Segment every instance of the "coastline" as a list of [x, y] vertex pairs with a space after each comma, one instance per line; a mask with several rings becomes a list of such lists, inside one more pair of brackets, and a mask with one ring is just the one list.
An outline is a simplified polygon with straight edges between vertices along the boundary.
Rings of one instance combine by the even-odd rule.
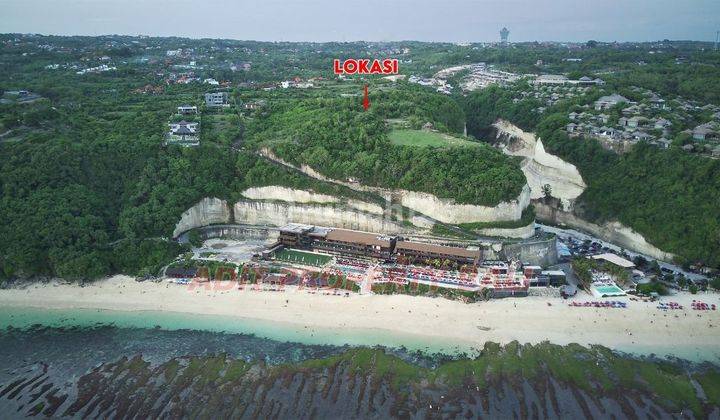
[[[25, 288], [0, 290], [0, 327], [27, 327], [33, 324], [64, 326], [108, 324], [141, 328], [190, 329], [249, 334], [281, 341], [294, 341], [308, 344], [404, 346], [411, 350], [452, 353], [479, 351], [487, 341], [503, 344], [513, 341], [535, 344], [545, 341], [561, 345], [576, 343], [587, 346], [597, 344], [625, 353], [676, 357], [696, 361], [720, 362], [720, 314], [716, 311], [694, 311], [689, 308], [692, 299], [718, 304], [719, 294], [681, 294], [664, 299], [678, 302], [685, 306], [684, 310], [663, 311], [656, 308], [657, 303], [630, 301], [627, 309], [585, 308], [568, 307], [567, 301], [552, 297], [509, 298], [469, 304], [436, 298], [395, 295], [385, 296], [352, 294], [348, 297], [316, 294], [290, 287], [284, 292], [259, 291], [212, 288], [212, 284], [191, 287], [168, 283], [138, 282], [127, 276], [115, 276], [84, 286], [52, 283], [30, 285]], [[595, 300], [590, 295], [575, 297], [577, 301]]]

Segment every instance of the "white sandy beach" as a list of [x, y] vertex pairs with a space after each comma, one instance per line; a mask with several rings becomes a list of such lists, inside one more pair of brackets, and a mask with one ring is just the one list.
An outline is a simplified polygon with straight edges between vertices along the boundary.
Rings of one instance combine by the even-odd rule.
[[[193, 288], [169, 283], [137, 282], [127, 276], [117, 276], [83, 287], [61, 284], [33, 285], [23, 289], [0, 290], [0, 306], [31, 307], [54, 309], [94, 309], [120, 311], [167, 311], [279, 322], [305, 329], [308, 333], [326, 328], [338, 329], [351, 335], [354, 329], [383, 331], [481, 347], [488, 341], [505, 343], [516, 340], [522, 343], [535, 343], [546, 341], [558, 344], [599, 344], [615, 349], [665, 355], [675, 347], [720, 354], [720, 311], [691, 311], [690, 301], [697, 299], [709, 304], [720, 304], [720, 294], [679, 295], [665, 299], [685, 305], [685, 310], [660, 311], [655, 303], [629, 301], [627, 309], [569, 307], [566, 300], [547, 297], [511, 298], [468, 304], [437, 298], [412, 297], [401, 295], [388, 296], [354, 295], [347, 297], [312, 294], [292, 287], [284, 292], [237, 290], [211, 290], [211, 284]], [[574, 298], [579, 301], [594, 300], [589, 294]]]

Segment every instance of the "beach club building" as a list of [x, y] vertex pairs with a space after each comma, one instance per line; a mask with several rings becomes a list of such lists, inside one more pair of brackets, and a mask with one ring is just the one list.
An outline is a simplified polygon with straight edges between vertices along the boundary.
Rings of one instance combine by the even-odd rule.
[[317, 249], [332, 253], [357, 255], [381, 259], [389, 259], [391, 255], [396, 238], [383, 235], [342, 229], [330, 229], [323, 235], [314, 236], [313, 247]]
[[280, 228], [279, 241], [283, 246], [295, 248], [321, 250], [328, 253], [344, 255], [344, 254], [382, 259], [389, 259], [393, 251], [396, 239], [386, 235], [351, 230], [330, 228], [292, 223]]
[[469, 249], [464, 248], [408, 241], [398, 241], [395, 247], [395, 251], [398, 256], [410, 261], [437, 260], [441, 261], [448, 260], [461, 265], [471, 265], [476, 266], [480, 262], [481, 256], [481, 252], [479, 248]]
[[401, 238], [382, 234], [291, 223], [281, 228], [279, 234], [279, 244], [289, 248], [312, 249], [334, 254], [356, 256], [387, 260], [397, 256], [399, 260], [407, 262], [423, 262], [427, 260], [451, 261], [461, 265], [469, 265], [476, 266], [481, 262], [482, 254], [480, 248], [466, 248], [405, 240]]

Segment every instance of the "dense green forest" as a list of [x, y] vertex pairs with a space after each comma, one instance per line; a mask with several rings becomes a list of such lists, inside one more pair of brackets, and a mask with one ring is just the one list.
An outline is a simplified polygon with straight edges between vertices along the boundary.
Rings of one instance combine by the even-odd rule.
[[458, 203], [493, 205], [516, 198], [525, 182], [524, 176], [519, 169], [517, 160], [485, 145], [478, 147], [419, 148], [394, 145], [388, 140], [386, 119], [404, 119], [431, 122], [439, 129], [454, 132], [462, 130], [464, 119], [460, 108], [451, 98], [414, 90], [399, 90], [384, 92], [371, 98], [378, 106], [364, 113], [356, 101], [348, 99], [314, 99], [281, 104], [273, 108], [267, 118], [254, 121], [247, 128], [248, 141], [252, 141], [256, 147], [268, 146], [285, 160], [296, 164], [305, 163], [329, 177], [342, 180], [352, 178], [366, 185], [397, 188], [430, 193], [440, 197], [455, 199]]
[[125, 196], [132, 190], [135, 178], [141, 173], [148, 158], [157, 152], [160, 137], [148, 122], [149, 114], [140, 116], [130, 115], [114, 123], [98, 120], [86, 115], [63, 115], [54, 120], [54, 124], [65, 123], [64, 129], [41, 134], [23, 141], [3, 143], [0, 150], [4, 158], [0, 162], [0, 177], [2, 188], [0, 206], [3, 222], [0, 227], [0, 266], [5, 277], [15, 274], [53, 274], [71, 278], [96, 277], [113, 271], [136, 272], [142, 267], [152, 266], [169, 256], [178, 254], [178, 245], [172, 242], [137, 237], [114, 246], [109, 245], [121, 237], [117, 235], [118, 217], [122, 210]]
[[352, 196], [371, 201], [378, 198], [332, 184], [320, 182], [270, 163], [249, 152], [234, 152], [211, 143], [194, 149], [162, 148], [158, 128], [162, 122], [149, 123], [149, 113], [129, 115], [107, 126], [92, 117], [74, 123], [62, 137], [42, 138], [15, 143], [0, 143], [0, 149], [7, 159], [0, 161], [0, 177], [2, 184], [0, 211], [4, 221], [0, 226], [0, 256], [0, 267], [4, 276], [21, 275], [57, 275], [69, 278], [93, 278], [114, 272], [137, 273], [145, 272], [156, 273], [162, 263], [172, 259], [182, 249], [169, 236], [183, 211], [204, 197], [213, 196], [228, 199], [239, 199], [239, 193], [250, 186], [282, 185], [330, 194]]

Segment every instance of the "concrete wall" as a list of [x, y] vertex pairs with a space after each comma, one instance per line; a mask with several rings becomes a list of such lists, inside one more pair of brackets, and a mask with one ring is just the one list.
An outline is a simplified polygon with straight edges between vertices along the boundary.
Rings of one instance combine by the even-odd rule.
[[216, 198], [204, 198], [196, 204], [183, 213], [173, 232], [173, 237], [177, 237], [182, 233], [191, 229], [212, 224], [229, 223], [232, 221], [232, 215], [229, 207], [226, 201]]
[[517, 198], [509, 202], [503, 202], [495, 206], [485, 206], [458, 204], [452, 199], [445, 199], [426, 193], [403, 190], [392, 190], [336, 180], [326, 177], [307, 165], [295, 166], [277, 157], [271, 150], [265, 148], [260, 151], [260, 154], [273, 161], [300, 171], [313, 178], [345, 186], [358, 191], [373, 192], [382, 196], [388, 201], [400, 204], [415, 211], [445, 223], [462, 223], [508, 221], [519, 220], [523, 211], [530, 202], [530, 188], [526, 185]]
[[502, 250], [499, 254], [506, 259], [514, 259], [532, 265], [539, 265], [545, 267], [551, 265], [557, 264], [558, 260], [556, 241], [555, 235], [550, 238], [542, 240], [532, 241], [525, 241], [518, 243], [511, 243], [503, 244]]
[[630, 228], [616, 221], [607, 223], [600, 225], [583, 220], [570, 212], [566, 212], [545, 204], [538, 202], [534, 204], [538, 221], [562, 226], [566, 226], [586, 232], [602, 240], [613, 243], [621, 247], [665, 261], [672, 261], [674, 255], [663, 251], [649, 243], [643, 236]]
[[273, 201], [248, 201], [244, 200], [236, 203], [233, 208], [235, 222], [248, 224], [280, 226], [290, 223], [299, 223], [392, 234], [413, 231], [414, 229], [406, 227], [401, 224], [379, 216], [335, 205], [329, 205], [290, 203], [284, 203]]
[[214, 238], [228, 238], [241, 240], [245, 240], [249, 238], [254, 239], [276, 239], [279, 235], [279, 231], [271, 228], [256, 226], [232, 225], [215, 225], [203, 227], [198, 229], [200, 236], [203, 240]]
[[525, 157], [522, 168], [531, 189], [531, 197], [535, 199], [543, 197], [542, 188], [546, 183], [552, 187], [552, 196], [560, 199], [565, 210], [570, 210], [576, 198], [587, 188], [585, 183], [576, 167], [560, 158], [545, 151], [543, 143], [532, 133], [525, 132], [516, 126], [504, 120], [498, 120], [494, 125], [497, 131], [497, 137], [504, 142], [503, 152], [510, 155]]

